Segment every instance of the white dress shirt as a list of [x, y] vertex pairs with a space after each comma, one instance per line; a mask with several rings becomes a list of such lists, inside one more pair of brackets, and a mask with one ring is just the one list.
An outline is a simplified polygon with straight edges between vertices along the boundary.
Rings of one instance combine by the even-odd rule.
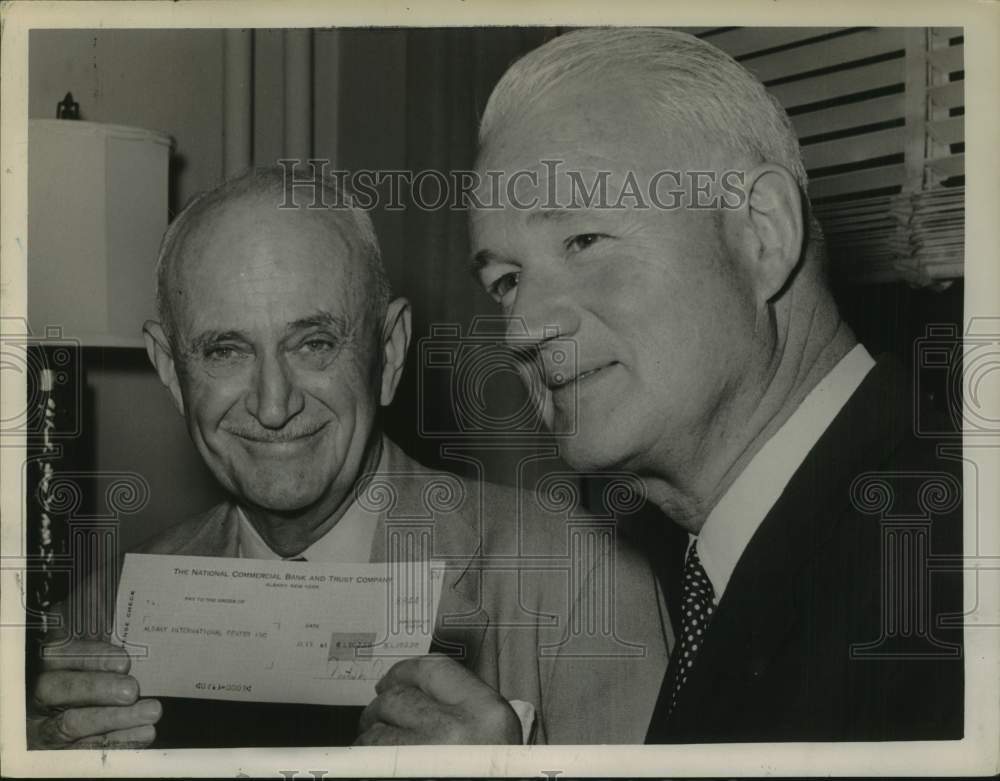
[[699, 558], [713, 586], [716, 602], [721, 600], [733, 571], [753, 535], [777, 501], [794, 474], [824, 432], [859, 386], [875, 363], [865, 348], [858, 344], [815, 386], [788, 419], [754, 456], [709, 514], [699, 534], [690, 536], [689, 545], [697, 541]]

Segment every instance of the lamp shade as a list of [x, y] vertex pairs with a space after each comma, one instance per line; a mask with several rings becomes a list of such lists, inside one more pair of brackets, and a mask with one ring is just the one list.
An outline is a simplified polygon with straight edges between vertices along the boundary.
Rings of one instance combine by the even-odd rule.
[[71, 120], [29, 120], [28, 314], [33, 333], [45, 333], [47, 327], [60, 326], [64, 337], [80, 340], [86, 346], [141, 347], [142, 321], [154, 315], [154, 269], [160, 240], [167, 224], [168, 169], [171, 140], [167, 135], [143, 129]]

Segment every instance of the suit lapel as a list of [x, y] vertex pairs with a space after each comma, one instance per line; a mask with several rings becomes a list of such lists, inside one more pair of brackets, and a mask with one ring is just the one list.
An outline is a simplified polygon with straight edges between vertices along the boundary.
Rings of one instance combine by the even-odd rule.
[[681, 586], [684, 560], [688, 541], [688, 534], [662, 514], [660, 509], [648, 504], [634, 520], [630, 518], [625, 535], [633, 540], [637, 549], [645, 551], [663, 595], [659, 601], [661, 618], [668, 626], [680, 627], [681, 621]]
[[215, 507], [207, 513], [204, 520], [189, 538], [178, 541], [176, 548], [167, 552], [177, 555], [189, 555], [212, 556], [235, 558], [238, 554], [239, 510], [233, 502], [225, 502]]

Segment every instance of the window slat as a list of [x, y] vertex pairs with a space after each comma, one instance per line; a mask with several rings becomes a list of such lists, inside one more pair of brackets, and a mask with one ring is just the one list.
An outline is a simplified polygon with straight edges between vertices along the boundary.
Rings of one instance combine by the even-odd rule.
[[852, 220], [824, 217], [817, 213], [817, 217], [829, 235], [836, 235], [844, 239], [856, 236], [868, 236], [897, 230], [897, 221], [890, 215], [884, 213], [879, 215], [865, 215], [857, 217]]
[[811, 181], [809, 187], [810, 197], [814, 199], [872, 190], [900, 185], [905, 177], [905, 170], [903, 164], [879, 167], [821, 178]]
[[815, 135], [839, 131], [879, 121], [902, 118], [904, 114], [905, 96], [902, 93], [800, 114], [790, 117], [799, 139]]
[[854, 163], [894, 154], [902, 154], [905, 128], [892, 128], [884, 130], [807, 146], [802, 149], [805, 166], [808, 171], [829, 166]]
[[939, 108], [953, 108], [964, 105], [964, 80], [957, 81], [928, 88], [928, 94], [935, 105]]
[[947, 259], [939, 263], [925, 264], [929, 275], [933, 279], [949, 279], [960, 278], [963, 276], [964, 264], [964, 259], [957, 261], [954, 259], [955, 253], [948, 253]]
[[742, 64], [764, 82], [826, 67], [843, 64], [873, 56], [904, 49], [904, 34], [902, 28], [882, 28], [863, 31], [759, 57], [745, 60]]
[[823, 210], [821, 207], [816, 210], [816, 216], [826, 224], [847, 230], [853, 230], [859, 225], [866, 223], [876, 223], [880, 221], [890, 222], [894, 219], [889, 210], [889, 203], [874, 210], [869, 207], [861, 209], [853, 209], [853, 202], [847, 203], [834, 204], [839, 208]]
[[817, 215], [827, 213], [831, 216], [841, 215], [848, 216], [867, 212], [874, 213], [885, 213], [895, 200], [895, 196], [875, 196], [836, 205], [821, 205], [816, 207]]
[[932, 66], [938, 70], [947, 73], [964, 70], [964, 45], [957, 45], [934, 50], [930, 51], [928, 57]]
[[958, 116], [939, 120], [935, 120], [928, 123], [928, 128], [934, 140], [941, 144], [952, 144], [964, 142], [964, 116]]
[[914, 246], [922, 251], [930, 252], [941, 251], [946, 248], [955, 246], [957, 240], [961, 238], [961, 234], [957, 231], [950, 232], [933, 233], [926, 236], [915, 237]]
[[847, 28], [813, 27], [794, 27], [772, 28], [744, 27], [711, 36], [710, 42], [734, 57], [738, 57], [755, 52], [813, 38]]
[[932, 31], [934, 35], [949, 39], [964, 36], [964, 28], [960, 27], [933, 27]]
[[895, 85], [904, 82], [904, 59], [898, 59], [802, 80], [772, 87], [770, 91], [786, 109], [797, 106], [844, 96], [868, 90]]
[[964, 154], [958, 154], [927, 161], [927, 165], [939, 176], [944, 178], [964, 175]]

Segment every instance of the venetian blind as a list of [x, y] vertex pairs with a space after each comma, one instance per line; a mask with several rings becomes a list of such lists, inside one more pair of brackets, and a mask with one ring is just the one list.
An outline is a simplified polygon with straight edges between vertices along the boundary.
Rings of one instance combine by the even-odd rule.
[[916, 285], [931, 285], [962, 276], [964, 247], [964, 53], [961, 28], [797, 28], [697, 28], [687, 30], [722, 48], [760, 78], [788, 112], [799, 137], [810, 182], [809, 193], [815, 213], [824, 228], [832, 259], [838, 271], [857, 283], [905, 280]]

